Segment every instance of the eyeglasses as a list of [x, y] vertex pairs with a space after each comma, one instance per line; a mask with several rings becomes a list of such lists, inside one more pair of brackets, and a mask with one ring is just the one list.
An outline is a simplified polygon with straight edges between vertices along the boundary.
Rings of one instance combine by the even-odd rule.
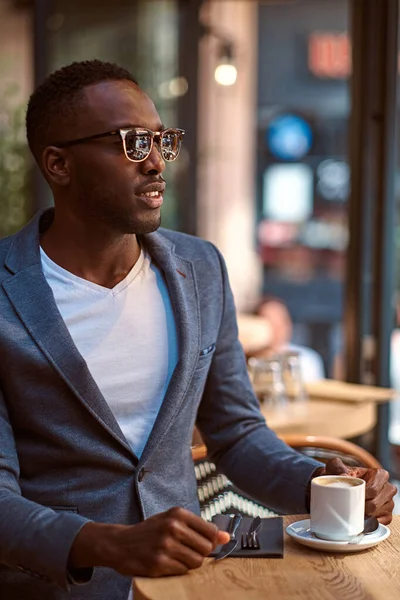
[[155, 141], [159, 149], [164, 160], [170, 162], [175, 161], [180, 152], [182, 141], [185, 131], [181, 129], [168, 128], [161, 131], [155, 132], [149, 129], [140, 127], [118, 129], [110, 132], [108, 132], [94, 135], [66, 142], [59, 143], [55, 145], [61, 148], [83, 143], [105, 137], [109, 137], [119, 135], [121, 139], [126, 157], [133, 162], [141, 162], [147, 159], [151, 152]]

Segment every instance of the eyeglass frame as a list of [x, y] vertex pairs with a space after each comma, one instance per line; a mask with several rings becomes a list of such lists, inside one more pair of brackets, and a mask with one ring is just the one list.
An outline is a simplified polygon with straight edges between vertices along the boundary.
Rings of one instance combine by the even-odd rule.
[[[167, 128], [156, 132], [144, 127], [130, 127], [128, 128], [121, 128], [108, 132], [97, 134], [74, 140], [53, 144], [60, 148], [68, 147], [77, 144], [79, 144], [105, 137], [110, 137], [118, 134], [120, 137], [122, 142], [125, 155], [129, 161], [137, 163], [145, 161], [150, 155], [153, 148], [155, 137], [160, 138], [156, 142], [157, 146], [159, 147], [162, 158], [168, 162], [173, 162], [179, 157], [180, 150], [174, 159], [168, 159], [164, 157], [161, 144], [161, 140], [164, 134], [169, 131], [178, 132], [181, 136], [182, 139], [185, 134], [185, 130], [177, 128]], [[148, 153], [144, 158], [136, 160], [129, 157], [126, 148], [126, 136], [135, 129], [150, 134], [151, 140], [150, 148]]]

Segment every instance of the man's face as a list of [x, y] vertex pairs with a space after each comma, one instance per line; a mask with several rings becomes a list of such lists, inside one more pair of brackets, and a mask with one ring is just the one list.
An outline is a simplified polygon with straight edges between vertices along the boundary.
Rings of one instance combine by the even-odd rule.
[[[92, 224], [100, 223], [120, 233], [131, 233], [140, 234], [154, 231], [160, 226], [160, 213], [163, 200], [163, 189], [165, 185], [161, 175], [166, 165], [155, 143], [147, 159], [138, 163], [128, 160], [124, 153], [122, 141], [118, 136], [106, 137], [66, 148], [69, 156], [71, 173], [70, 187], [71, 204], [68, 210], [74, 210], [74, 217]], [[109, 81], [87, 87], [84, 92], [86, 101], [77, 120], [77, 125], [69, 139], [75, 139], [133, 126], [144, 127], [156, 132], [163, 128], [159, 115], [149, 97], [130, 81]], [[154, 195], [156, 189], [159, 193]]]

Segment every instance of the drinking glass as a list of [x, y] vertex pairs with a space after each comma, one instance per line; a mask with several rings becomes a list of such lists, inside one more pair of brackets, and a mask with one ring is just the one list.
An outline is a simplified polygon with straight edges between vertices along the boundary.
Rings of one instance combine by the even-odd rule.
[[288, 401], [285, 384], [283, 378], [282, 362], [278, 356], [267, 358], [257, 358], [253, 357], [249, 359], [248, 363], [250, 379], [257, 394], [263, 404], [269, 407], [277, 409], [287, 407]]
[[281, 355], [281, 359], [283, 366], [283, 381], [289, 396], [296, 402], [304, 402], [309, 398], [305, 387], [301, 369], [301, 361], [299, 353], [295, 351], [287, 351]]

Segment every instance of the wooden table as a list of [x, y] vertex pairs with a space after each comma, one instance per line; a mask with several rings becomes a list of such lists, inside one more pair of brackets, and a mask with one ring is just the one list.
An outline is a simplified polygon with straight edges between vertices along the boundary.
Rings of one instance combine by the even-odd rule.
[[[376, 405], [381, 403], [390, 401], [395, 397], [396, 391], [391, 389], [349, 383], [328, 379], [306, 384], [309, 400], [305, 403], [290, 402], [286, 408], [277, 410], [269, 408], [264, 405], [260, 406], [270, 428], [276, 431], [277, 435], [297, 434], [328, 436], [343, 438], [350, 438], [362, 435], [370, 430], [375, 426], [377, 417]], [[263, 386], [255, 386], [255, 392], [261, 399]]]
[[[354, 554], [339, 554], [315, 551], [299, 545], [285, 533], [284, 559], [253, 559], [229, 558], [216, 563], [211, 559], [207, 559], [201, 568], [190, 572], [185, 576], [154, 579], [138, 578], [135, 582], [135, 600], [337, 600], [400, 600], [400, 516], [395, 516], [390, 528], [391, 536], [376, 547]], [[297, 516], [285, 517], [285, 525], [305, 517]]]
[[375, 402], [353, 403], [345, 403], [341, 401], [311, 399], [303, 406], [299, 406], [293, 403], [283, 410], [273, 410], [262, 407], [262, 411], [269, 427], [279, 435], [284, 435], [296, 433], [301, 434], [337, 437], [347, 439], [361, 435], [371, 430], [376, 423], [376, 406]]

